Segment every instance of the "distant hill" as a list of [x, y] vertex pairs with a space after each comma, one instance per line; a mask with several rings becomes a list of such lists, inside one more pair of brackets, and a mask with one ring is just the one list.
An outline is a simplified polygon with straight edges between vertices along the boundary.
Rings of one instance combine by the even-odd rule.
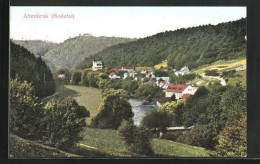
[[[117, 67], [133, 65], [138, 67], [147, 66], [154, 66], [166, 60], [169, 67], [178, 69], [185, 65], [186, 65], [191, 69], [196, 68], [204, 64], [208, 64], [220, 60], [226, 60], [246, 57], [246, 42], [245, 38], [246, 34], [246, 19], [242, 17], [242, 19], [235, 21], [223, 23], [216, 25], [204, 25], [184, 29], [184, 28], [173, 31], [162, 32], [152, 36], [136, 40], [128, 43], [124, 43], [109, 47], [95, 54], [96, 58], [102, 60], [106, 67]], [[78, 69], [83, 69], [91, 66], [93, 56], [90, 56], [78, 65]]]
[[81, 62], [87, 57], [91, 56], [108, 47], [116, 44], [128, 42], [134, 40], [132, 39], [127, 38], [107, 37], [103, 37], [105, 36], [98, 37], [92, 36], [88, 34], [84, 34], [76, 37], [65, 40], [64, 42], [60, 44], [55, 48], [47, 52], [43, 57], [43, 58], [46, 62], [52, 69], [59, 68], [67, 68], [72, 69]]
[[55, 43], [46, 41], [38, 40], [25, 40], [27, 41], [21, 40], [12, 40], [14, 43], [20, 45], [29, 50], [29, 51], [35, 55], [35, 57], [43, 56], [45, 54], [50, 50], [56, 47], [59, 44]]

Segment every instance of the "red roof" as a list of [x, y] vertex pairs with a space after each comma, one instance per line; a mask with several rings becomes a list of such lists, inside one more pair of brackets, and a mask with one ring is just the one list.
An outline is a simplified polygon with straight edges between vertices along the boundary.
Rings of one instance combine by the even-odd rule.
[[186, 99], [190, 97], [192, 95], [190, 94], [183, 94], [181, 98], [182, 99]]
[[126, 66], [124, 67], [122, 68], [124, 69], [134, 69], [134, 66]]
[[162, 87], [167, 84], [167, 81], [163, 81], [163, 83], [161, 87]]
[[190, 85], [184, 84], [176, 84], [172, 83], [166, 90], [166, 92], [172, 92], [181, 93]]
[[109, 72], [120, 72], [121, 70], [121, 68], [112, 68], [107, 71]]

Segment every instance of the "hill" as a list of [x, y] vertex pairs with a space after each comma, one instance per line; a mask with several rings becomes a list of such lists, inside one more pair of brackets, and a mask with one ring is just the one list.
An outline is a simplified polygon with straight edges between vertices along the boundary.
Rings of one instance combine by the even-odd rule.
[[25, 80], [32, 84], [34, 87], [36, 96], [40, 97], [40, 98], [53, 94], [55, 91], [55, 85], [52, 74], [50, 70], [46, 65], [44, 61], [40, 58], [42, 57], [37, 58], [30, 52], [25, 48], [19, 45], [17, 45], [12, 42], [11, 41], [10, 48], [10, 75], [11, 79], [12, 79], [16, 78], [17, 74], [20, 79], [20, 80], [25, 81]]
[[65, 152], [53, 147], [48, 146], [40, 144], [34, 141], [27, 140], [19, 137], [11, 133], [10, 135], [10, 139], [9, 144], [10, 142], [9, 149], [10, 153], [9, 155], [10, 157], [19, 158], [31, 158], [47, 157], [79, 157], [81, 156]]
[[97, 37], [86, 34], [65, 40], [64, 42], [60, 44], [55, 48], [47, 52], [43, 57], [43, 58], [47, 63], [52, 65], [51, 68], [54, 69], [53, 66], [56, 68], [67, 68], [72, 69], [81, 62], [87, 57], [91, 56], [108, 47], [114, 45], [121, 43], [132, 41], [132, 39], [126, 38], [108, 37], [100, 36], [102, 37]]
[[[212, 63], [219, 60], [227, 60], [234, 59], [246, 56], [246, 42], [245, 38], [246, 34], [246, 18], [235, 21], [222, 23], [215, 25], [204, 25], [184, 29], [184, 28], [173, 31], [162, 32], [155, 35], [127, 43], [118, 44], [107, 48], [95, 54], [96, 58], [102, 60], [106, 67], [120, 67], [124, 65], [133, 65], [138, 67], [149, 66], [154, 66], [161, 63], [166, 60], [169, 67], [178, 69], [186, 65], [191, 69], [197, 68], [202, 65]], [[93, 55], [83, 61], [77, 68], [83, 69], [87, 67], [91, 67]]]
[[25, 40], [27, 41], [19, 40], [12, 40], [14, 43], [22, 46], [30, 51], [31, 53], [35, 55], [35, 57], [43, 56], [45, 54], [50, 50], [56, 47], [59, 44], [55, 43], [46, 41], [38, 40]]

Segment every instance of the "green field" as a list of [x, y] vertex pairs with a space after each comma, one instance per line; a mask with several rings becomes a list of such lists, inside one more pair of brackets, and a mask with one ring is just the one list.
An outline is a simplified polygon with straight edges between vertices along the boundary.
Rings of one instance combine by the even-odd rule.
[[[77, 144], [79, 149], [84, 149], [88, 151], [91, 150], [98, 154], [97, 151], [102, 156], [132, 157], [136, 157], [140, 156], [129, 151], [126, 147], [124, 143], [118, 135], [117, 131], [109, 129], [103, 129], [85, 128], [81, 135], [84, 139]], [[152, 148], [154, 151], [156, 157], [209, 157], [215, 153], [204, 148], [193, 146], [162, 139], [152, 139]]]
[[244, 58], [242, 59], [231, 60], [227, 61], [221, 60], [208, 65], [204, 65], [199, 68], [198, 68], [194, 70], [191, 71], [194, 73], [196, 73], [202, 75], [204, 74], [205, 70], [213, 70], [215, 69], [219, 71], [217, 72], [221, 72], [233, 69], [234, 68], [244, 65], [246, 65], [246, 58]]
[[47, 101], [51, 99], [55, 99], [63, 97], [71, 96], [72, 97], [77, 101], [79, 105], [85, 106], [90, 112], [90, 117], [86, 118], [87, 125], [88, 124], [89, 124], [91, 120], [91, 118], [95, 117], [97, 113], [97, 110], [99, 106], [102, 101], [102, 97], [101, 93], [98, 89], [94, 88], [81, 86], [65, 85], [66, 86], [61, 86], [57, 88], [57, 91], [55, 95], [48, 98], [46, 99], [45, 97], [44, 101]]
[[154, 68], [159, 69], [162, 67], [168, 67], [167, 62], [167, 60], [165, 60], [160, 63], [154, 66]]

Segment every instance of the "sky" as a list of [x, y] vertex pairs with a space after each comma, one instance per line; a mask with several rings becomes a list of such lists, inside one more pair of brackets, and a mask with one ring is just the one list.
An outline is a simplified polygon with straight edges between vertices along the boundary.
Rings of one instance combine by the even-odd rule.
[[[246, 7], [11, 7], [10, 12], [10, 38], [17, 40], [44, 40], [58, 43], [62, 42], [70, 37], [74, 37], [86, 33], [96, 36], [100, 36], [137, 38], [141, 38], [153, 35], [157, 33], [161, 32], [202, 25], [211, 24], [215, 25], [219, 23], [236, 20], [246, 17]], [[52, 18], [53, 14], [74, 15], [74, 18]], [[26, 18], [29, 14], [34, 15], [48, 15], [48, 18]]]

